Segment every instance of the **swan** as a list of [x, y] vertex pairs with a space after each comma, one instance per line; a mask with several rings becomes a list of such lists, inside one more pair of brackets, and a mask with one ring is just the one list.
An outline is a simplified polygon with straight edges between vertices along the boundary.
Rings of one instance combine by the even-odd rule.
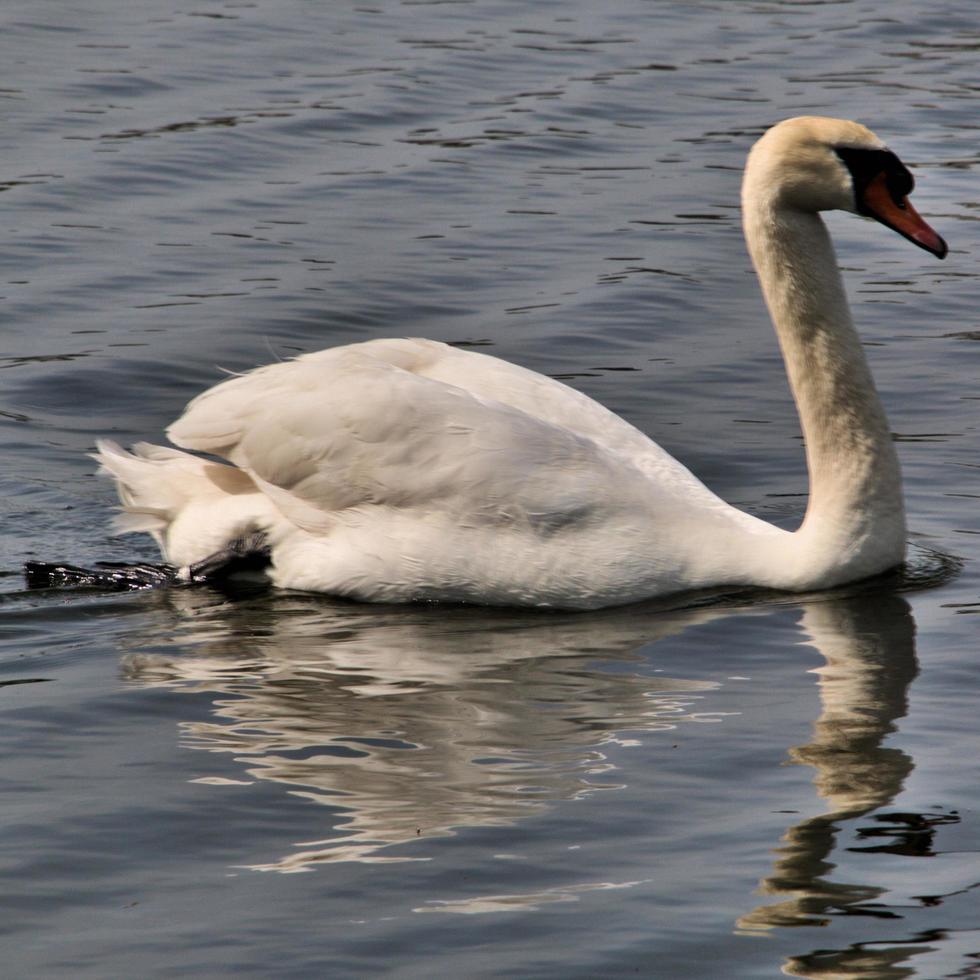
[[176, 449], [140, 443], [130, 452], [101, 440], [96, 458], [117, 483], [123, 509], [117, 529], [152, 533], [169, 563], [160, 575], [181, 581], [204, 579], [253, 556], [266, 563], [274, 586], [379, 602], [433, 600], [494, 605], [594, 609], [707, 586], [755, 586], [794, 591], [822, 589], [883, 572], [904, 560], [906, 528], [899, 466], [886, 418], [852, 322], [830, 238], [818, 212], [839, 209], [875, 219], [941, 259], [948, 247], [908, 203], [913, 176], [877, 136], [857, 122], [807, 115], [781, 121], [752, 147], [743, 176], [742, 201], [744, 234], [779, 341], [803, 430], [810, 483], [809, 503], [799, 530], [783, 530], [728, 505], [647, 436], [587, 396], [555, 380], [487, 355], [424, 339], [380, 339], [310, 353], [226, 380], [195, 398], [166, 433]]

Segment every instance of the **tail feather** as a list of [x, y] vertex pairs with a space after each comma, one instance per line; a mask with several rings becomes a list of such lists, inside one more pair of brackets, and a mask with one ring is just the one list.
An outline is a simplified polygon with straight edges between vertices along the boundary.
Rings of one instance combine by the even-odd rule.
[[267, 527], [275, 517], [273, 505], [259, 489], [247, 473], [233, 466], [171, 448], [139, 442], [128, 451], [111, 441], [99, 441], [94, 457], [100, 464], [100, 470], [115, 479], [123, 509], [113, 522], [116, 533], [148, 532], [155, 538], [167, 560], [181, 567], [193, 564], [219, 552], [238, 537]]
[[113, 521], [116, 533], [150, 532], [163, 548], [165, 531], [181, 511], [193, 500], [231, 493], [254, 491], [254, 485], [247, 475], [233, 467], [199, 457], [174, 449], [144, 442], [136, 443], [128, 452], [112, 440], [99, 440], [94, 458], [101, 464], [99, 471], [115, 478], [123, 510]]
[[115, 477], [123, 512], [114, 519], [114, 530], [120, 533], [142, 531], [151, 533], [162, 546], [162, 536], [167, 526], [186, 500], [186, 493], [177, 481], [161, 478], [161, 466], [165, 458], [153, 451], [164, 447], [155, 447], [145, 443], [134, 445], [132, 454], [111, 440], [98, 440], [97, 453], [92, 455], [100, 464], [99, 472]]

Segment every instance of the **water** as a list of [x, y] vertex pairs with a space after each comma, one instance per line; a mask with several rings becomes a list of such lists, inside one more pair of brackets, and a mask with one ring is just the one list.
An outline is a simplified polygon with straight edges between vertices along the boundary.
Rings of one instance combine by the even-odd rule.
[[[958, 977], [976, 972], [980, 830], [976, 700], [980, 468], [975, 71], [980, 32], [973, 3], [883, 2], [394, 2], [97, 0], [65, 5], [6, 0], [0, 37], [2, 242], [0, 644], [5, 971], [9, 976], [363, 976]], [[797, 423], [738, 227], [738, 181], [747, 147], [768, 124], [801, 111], [858, 117], [885, 137], [917, 174], [916, 204], [953, 248], [943, 264], [869, 222], [832, 218], [841, 263], [904, 464], [913, 548], [907, 574], [831, 595], [678, 601], [579, 615], [363, 607], [311, 596], [181, 591], [109, 596], [24, 593], [17, 569], [26, 557], [152, 558], [150, 542], [107, 536], [112, 494], [86, 456], [97, 436], [153, 440], [193, 394], [230, 371], [322, 346], [390, 335], [421, 335], [475, 346], [572, 382], [648, 431], [730, 501], [783, 524], [799, 518], [806, 486]]]

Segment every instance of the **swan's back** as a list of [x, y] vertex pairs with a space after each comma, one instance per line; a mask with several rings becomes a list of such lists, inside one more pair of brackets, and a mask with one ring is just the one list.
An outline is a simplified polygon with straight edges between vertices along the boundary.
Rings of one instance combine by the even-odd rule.
[[[489, 412], [500, 405], [590, 440], [663, 484], [674, 484], [690, 493], [710, 493], [689, 471], [643, 433], [586, 395], [560, 382], [492, 356], [425, 339], [409, 338], [376, 340], [307, 354], [290, 361], [269, 365], [217, 385], [191, 401], [182, 417], [167, 430], [172, 442], [185, 448], [214, 453], [238, 462], [235, 448], [251, 429], [281, 411], [302, 415], [304, 404], [317, 419], [317, 436], [329, 439], [331, 411], [341, 420], [356, 413], [373, 441], [394, 441], [396, 431], [403, 437], [422, 413], [432, 418], [437, 403], [452, 411], [467, 402]], [[412, 379], [428, 380], [438, 385], [417, 385]]]

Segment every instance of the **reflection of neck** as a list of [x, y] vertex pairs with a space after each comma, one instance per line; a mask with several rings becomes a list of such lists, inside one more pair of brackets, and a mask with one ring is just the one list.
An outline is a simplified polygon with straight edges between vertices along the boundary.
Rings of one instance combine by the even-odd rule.
[[749, 930], [769, 929], [781, 925], [818, 924], [827, 909], [846, 907], [877, 896], [881, 889], [824, 880], [834, 866], [828, 859], [833, 850], [839, 821], [856, 818], [890, 802], [899, 793], [914, 764], [905, 752], [880, 744], [907, 710], [907, 687], [917, 672], [914, 649], [914, 625], [907, 603], [893, 595], [810, 603], [805, 609], [802, 625], [827, 662], [815, 671], [819, 676], [822, 713], [815, 724], [813, 741], [789, 752], [794, 761], [814, 766], [816, 788], [832, 809], [827, 814], [806, 820], [787, 830], [772, 874], [761, 883], [764, 894], [793, 896], [775, 905], [762, 906], [739, 920], [740, 927]]
[[825, 584], [874, 574], [900, 562], [904, 556], [905, 530], [900, 474], [886, 419], [851, 319], [833, 248], [825, 225], [818, 215], [794, 210], [772, 201], [772, 194], [749, 174], [742, 196], [746, 239], [777, 334], [804, 434], [810, 481], [810, 500], [804, 524], [797, 536], [796, 569], [806, 583]]
[[816, 767], [815, 784], [837, 818], [861, 814], [894, 798], [913, 764], [901, 750], [881, 746], [883, 739], [895, 729], [894, 722], [907, 712], [907, 689], [917, 672], [914, 649], [914, 625], [906, 602], [894, 597], [877, 597], [873, 599], [811, 604], [805, 611], [802, 623], [827, 662], [815, 671], [819, 676], [822, 712], [815, 725], [813, 741], [792, 751], [794, 760]]

